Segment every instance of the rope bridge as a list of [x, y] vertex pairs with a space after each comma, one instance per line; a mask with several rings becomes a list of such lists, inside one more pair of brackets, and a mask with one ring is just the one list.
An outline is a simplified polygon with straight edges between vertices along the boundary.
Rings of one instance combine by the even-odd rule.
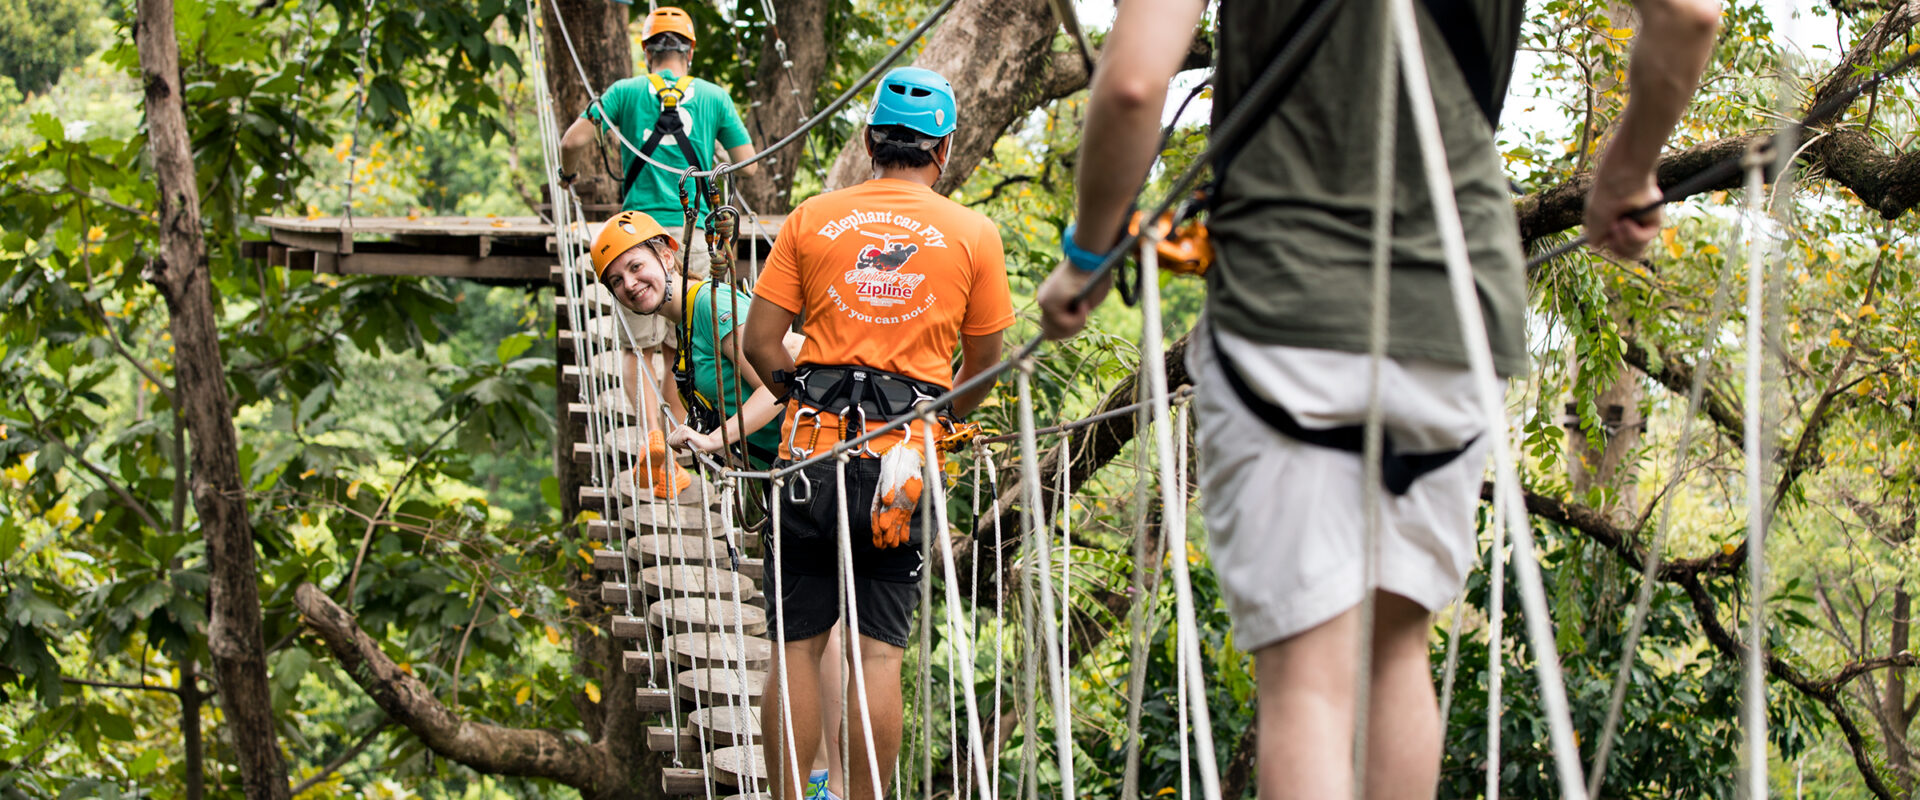
[[[1038, 713], [1052, 714], [1054, 773], [1062, 797], [1076, 797], [1069, 638], [1074, 578], [1070, 439], [1062, 441], [1058, 488], [1042, 486], [1040, 440], [1121, 416], [1138, 415], [1136, 447], [1143, 463], [1135, 509], [1124, 797], [1139, 797], [1141, 704], [1146, 692], [1145, 623], [1163, 568], [1172, 578], [1180, 795], [1198, 795], [1219, 800], [1220, 784], [1187, 548], [1187, 392], [1170, 393], [1165, 367], [1155, 231], [1148, 225], [1117, 248], [1093, 283], [1137, 248], [1142, 324], [1139, 403], [1043, 428], [1036, 421], [1031, 377], [1042, 341], [1030, 340], [1005, 361], [904, 416], [778, 469], [750, 472], [697, 455], [695, 489], [668, 500], [656, 500], [647, 441], [673, 413], [658, 401], [661, 381], [643, 357], [631, 379], [625, 363], [636, 342], [582, 254], [589, 235], [581, 203], [555, 182], [553, 210], [571, 329], [587, 333], [574, 350], [600, 516], [587, 529], [606, 543], [594, 555], [615, 636], [631, 641], [624, 667], [647, 678], [632, 702], [663, 720], [648, 732], [649, 747], [672, 757], [660, 780], [666, 792], [710, 798], [764, 794], [775, 769], [787, 785], [802, 786], [809, 764], [765, 762], [767, 751], [793, 752], [795, 737], [820, 735], [782, 725], [779, 748], [760, 741], [760, 699], [771, 685], [784, 702], [791, 677], [773, 650], [784, 637], [770, 630], [761, 580], [784, 556], [748, 532], [755, 498], [786, 491], [796, 471], [814, 464], [835, 465], [842, 593], [853, 575], [844, 465], [882, 436], [910, 437], [917, 419], [924, 453], [923, 563], [940, 570], [941, 592], [923, 579], [916, 642], [919, 693], [907, 701], [919, 763], [892, 772], [894, 796], [930, 796], [935, 787], [934, 752], [945, 747], [955, 797], [1037, 797], [1041, 774]], [[1627, 643], [1593, 765], [1581, 765], [1506, 411], [1471, 273], [1410, 0], [1383, 0], [1381, 57], [1399, 68], [1382, 70], [1380, 130], [1394, 130], [1393, 100], [1404, 90], [1442, 240], [1452, 303], [1460, 319], [1493, 458], [1486, 784], [1488, 798], [1499, 795], [1502, 621], [1509, 548], [1560, 788], [1569, 799], [1599, 795], [1668, 520], [1663, 512], [1647, 557]], [[974, 441], [966, 472], [973, 520], [991, 520], [996, 543], [1004, 504], [996, 493], [1004, 460], [1018, 461], [1019, 551], [1011, 564], [993, 547], [991, 598], [978, 597], [983, 554], [972, 561], [974, 595], [964, 600], [947, 516], [949, 487], [931, 430], [936, 415], [958, 396], [1011, 372], [1017, 401], [1018, 431]], [[1786, 125], [1769, 153], [1756, 152], [1732, 167], [1748, 175], [1748, 409], [1759, 409], [1764, 244], [1754, 232], [1765, 174], [1791, 156], [1799, 127]], [[882, 73], [955, 3], [946, 0], [882, 62], [797, 129], [746, 162], [704, 171], [653, 164], [689, 180], [722, 182], [737, 169], [800, 141]], [[1262, 118], [1308, 57], [1289, 45], [1214, 131], [1214, 142], [1231, 141]], [[1746, 436], [1752, 558], [1750, 652], [1759, 652], [1764, 612], [1764, 513], [1759, 431]], [[1749, 755], [1742, 780], [1750, 798], [1766, 796], [1765, 687], [1754, 659], [1749, 659], [1743, 705]], [[1378, 528], [1380, 418], [1376, 378], [1366, 426], [1369, 575]], [[1376, 364], [1384, 357], [1388, 231], [1376, 230], [1370, 348]], [[751, 285], [758, 264], [734, 265], [727, 233], [710, 220], [706, 232], [717, 279]], [[558, 175], [559, 137], [547, 85], [535, 82], [547, 175]], [[862, 774], [879, 787], [885, 768], [872, 756], [872, 724], [863, 724], [869, 758], [854, 764], [845, 745], [836, 775]], [[1381, 208], [1391, 209], [1393, 135], [1381, 135], [1376, 178]], [[1169, 209], [1210, 162], [1211, 148], [1192, 163], [1150, 219]], [[871, 723], [865, 695], [841, 689], [842, 738], [854, 714]], [[1156, 552], [1146, 546], [1148, 497], [1158, 502], [1167, 546]], [[1440, 704], [1452, 703], [1458, 636], [1450, 636]], [[1328, 0], [1299, 36], [1314, 36], [1344, 0]], [[862, 686], [859, 635], [849, 635], [847, 663]], [[1365, 753], [1365, 689], [1358, 696], [1356, 751]], [[850, 595], [841, 599], [848, 632], [857, 630], [860, 608]], [[743, 206], [716, 206], [715, 218], [753, 218]], [[531, 36], [533, 73], [545, 74], [542, 42]], [[1004, 752], [1014, 725], [1025, 741], [1017, 758]], [[782, 503], [770, 502], [767, 523], [781, 531]], [[947, 667], [943, 702], [932, 670], [936, 661]], [[651, 161], [613, 127], [614, 135], [634, 156]], [[575, 67], [596, 104], [600, 101], [576, 56]], [[1690, 402], [1697, 411], [1702, 393], [1697, 372]], [[1849, 94], [1876, 85], [1903, 62]], [[1680, 434], [1684, 454], [1694, 414]], [[1378, 225], [1389, 225], [1392, 213], [1374, 213]], [[1047, 513], [1046, 490], [1061, 495]]]

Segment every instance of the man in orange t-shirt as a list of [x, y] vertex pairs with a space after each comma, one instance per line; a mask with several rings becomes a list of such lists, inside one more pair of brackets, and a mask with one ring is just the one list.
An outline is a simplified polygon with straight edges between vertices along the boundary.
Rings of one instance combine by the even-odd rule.
[[[1003, 332], [1014, 320], [999, 232], [993, 221], [932, 191], [948, 156], [956, 109], [948, 81], [928, 70], [902, 67], [882, 80], [864, 135], [875, 165], [874, 178], [856, 186], [811, 198], [787, 216], [756, 289], [744, 340], [748, 360], [771, 389], [785, 388], [789, 399], [780, 456], [789, 462], [829, 452], [834, 444], [901, 416], [999, 362]], [[873, 726], [874, 753], [868, 753], [860, 714], [849, 714], [852, 800], [874, 797], [869, 759], [878, 764], [883, 785], [893, 772], [901, 735], [900, 669], [922, 581], [920, 514], [911, 511], [918, 492], [922, 424], [914, 423], [899, 437], [882, 435], [845, 464], [847, 508], [837, 508], [839, 466], [831, 458], [789, 477], [781, 497], [782, 523], [767, 545], [779, 548], [779, 570], [767, 570], [771, 634], [783, 643], [775, 655], [788, 663], [794, 730], [817, 730], [822, 703], [812, 673], [840, 612], [838, 537], [841, 514], [845, 513], [854, 563], [851, 599], [858, 617], [860, 674], [850, 690], [864, 693]], [[762, 724], [770, 775], [784, 776], [811, 758], [813, 743], [796, 736], [795, 753], [783, 755], [778, 688], [763, 694]], [[806, 340], [796, 363], [782, 345], [783, 335], [803, 312]], [[956, 398], [950, 413], [963, 417], [993, 389], [987, 383]], [[957, 345], [963, 357], [957, 374], [951, 363]]]

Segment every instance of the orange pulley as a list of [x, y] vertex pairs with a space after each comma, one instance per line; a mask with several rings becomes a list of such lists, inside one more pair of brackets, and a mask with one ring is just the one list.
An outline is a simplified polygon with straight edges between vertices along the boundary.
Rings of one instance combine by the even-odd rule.
[[[1205, 225], [1196, 218], [1190, 217], [1176, 227], [1172, 211], [1161, 214], [1154, 228], [1159, 237], [1156, 248], [1161, 268], [1174, 273], [1204, 276], [1213, 261], [1214, 252]], [[1128, 229], [1130, 234], [1139, 234], [1141, 220], [1146, 212], [1136, 211], [1130, 220]]]

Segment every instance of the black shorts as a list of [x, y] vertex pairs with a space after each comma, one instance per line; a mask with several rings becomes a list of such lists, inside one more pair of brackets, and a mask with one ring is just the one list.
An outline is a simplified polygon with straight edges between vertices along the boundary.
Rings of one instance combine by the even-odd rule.
[[[828, 459], [788, 477], [780, 498], [779, 575], [775, 569], [773, 531], [764, 534], [769, 636], [775, 640], [800, 641], [827, 633], [841, 618], [839, 529], [835, 463]], [[924, 577], [922, 553], [924, 517], [916, 508], [908, 542], [895, 548], [877, 549], [872, 544], [871, 503], [878, 486], [880, 460], [856, 457], [846, 464], [848, 515], [854, 575], [853, 592], [861, 635], [904, 648], [908, 643]]]

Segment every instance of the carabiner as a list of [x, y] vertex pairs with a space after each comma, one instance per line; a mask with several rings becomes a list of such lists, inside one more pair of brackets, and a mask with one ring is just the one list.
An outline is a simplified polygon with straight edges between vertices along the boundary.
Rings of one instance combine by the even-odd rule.
[[[818, 410], [811, 407], [802, 406], [795, 413], [793, 421], [790, 427], [786, 446], [788, 457], [793, 460], [804, 460], [813, 456], [816, 448], [811, 445], [817, 443], [817, 436], [820, 425], [818, 418], [819, 414]], [[815, 436], [808, 449], [802, 451], [796, 444], [798, 430], [804, 420], [812, 420]]]

